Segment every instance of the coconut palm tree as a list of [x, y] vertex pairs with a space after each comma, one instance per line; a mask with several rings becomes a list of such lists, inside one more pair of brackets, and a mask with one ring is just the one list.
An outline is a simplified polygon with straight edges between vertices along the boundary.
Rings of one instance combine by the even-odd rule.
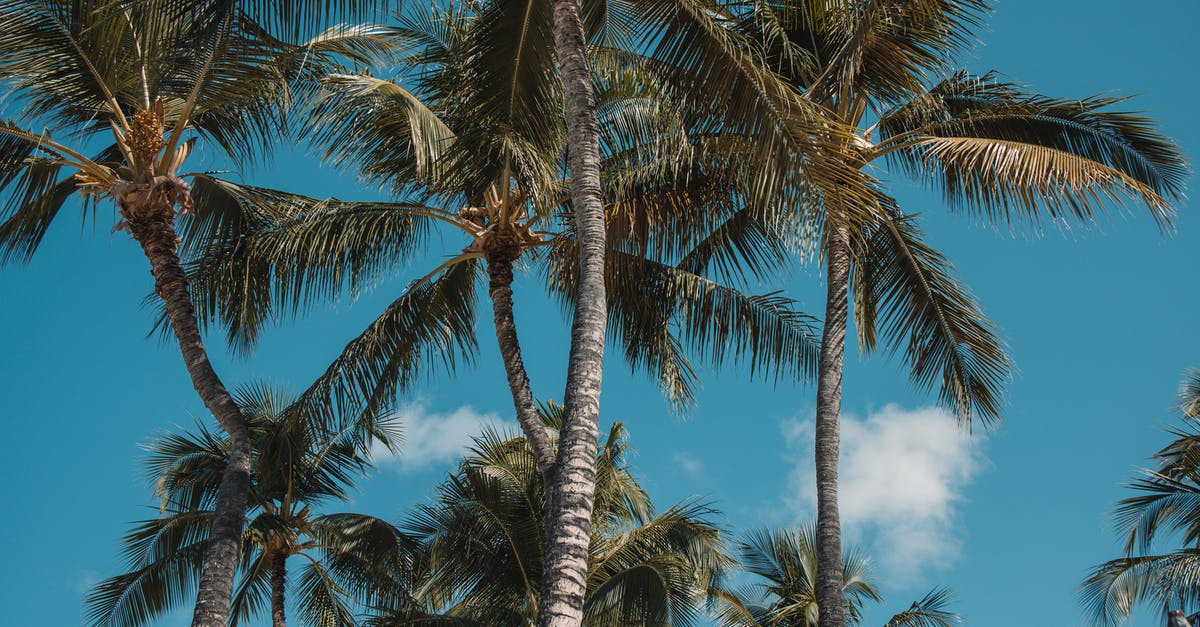
[[[415, 582], [399, 583], [408, 593], [392, 595], [371, 625], [422, 625], [422, 621], [485, 625], [530, 625], [540, 620], [540, 580], [548, 576], [544, 530], [547, 490], [532, 451], [524, 438], [510, 438], [489, 430], [477, 439], [456, 473], [443, 482], [433, 503], [421, 506], [403, 527], [419, 540], [423, 574]], [[711, 521], [716, 512], [700, 502], [688, 501], [658, 512], [627, 466], [628, 432], [621, 423], [614, 423], [597, 455], [595, 504], [588, 550], [588, 565], [583, 620], [592, 625], [690, 625], [701, 619], [705, 592], [729, 561], [724, 553], [719, 528]], [[544, 406], [545, 423], [553, 437], [562, 424], [565, 408], [555, 405]]]
[[555, 463], [547, 516], [546, 576], [542, 580], [538, 626], [580, 626], [584, 613], [594, 491], [597, 487], [595, 461], [599, 432], [599, 407], [607, 318], [605, 287], [605, 212], [601, 188], [600, 135], [597, 118], [597, 102], [590, 65], [580, 0], [555, 0], [553, 36], [562, 79], [567, 127], [567, 151], [578, 253], [578, 277], [564, 400], [565, 412]]
[[[717, 599], [717, 617], [723, 625], [757, 627], [813, 627], [818, 624], [819, 607], [815, 587], [818, 570], [815, 526], [807, 525], [795, 530], [761, 530], [747, 534], [737, 545], [741, 566], [756, 578], [754, 582], [737, 592], [720, 586], [715, 592]], [[870, 561], [859, 551], [852, 549], [844, 554], [841, 578], [845, 611], [849, 624], [861, 624], [864, 603], [882, 601], [870, 574]], [[945, 609], [951, 599], [947, 589], [935, 589], [904, 611], [892, 617], [884, 627], [952, 627], [960, 622], [959, 616]]]
[[[1196, 422], [1200, 417], [1200, 369], [1185, 372], [1177, 404], [1184, 426], [1170, 431], [1177, 439], [1156, 454], [1157, 468], [1144, 470], [1131, 487], [1141, 494], [1119, 501], [1115, 513], [1116, 526], [1126, 538], [1124, 557], [1108, 561], [1094, 568], [1081, 586], [1081, 599], [1096, 624], [1113, 625], [1127, 622], [1136, 605], [1149, 603], [1161, 607], [1163, 611], [1181, 606], [1195, 608], [1200, 604], [1200, 433]], [[1169, 553], [1153, 553], [1155, 540], [1166, 536], [1172, 543], [1177, 538], [1182, 540], [1183, 548]]]
[[365, 53], [379, 51], [378, 37], [371, 29], [339, 28], [295, 44], [299, 32], [317, 32], [316, 25], [332, 14], [361, 14], [369, 2], [298, 2], [285, 11], [268, 2], [86, 2], [9, 0], [0, 5], [0, 76], [9, 94], [0, 128], [0, 189], [9, 199], [0, 215], [0, 261], [28, 260], [67, 201], [79, 196], [85, 213], [97, 211], [104, 199], [113, 199], [120, 217], [118, 228], [129, 233], [144, 251], [195, 389], [234, 442], [234, 455], [217, 506], [204, 578], [199, 588], [195, 620], [198, 625], [225, 625], [247, 488], [249, 446], [237, 407], [210, 364], [190, 302], [185, 274], [179, 263], [174, 217], [206, 204], [208, 176], [187, 174], [180, 169], [199, 138], [212, 142], [235, 161], [244, 161], [268, 144], [281, 127], [279, 112], [289, 96], [288, 84], [319, 73], [329, 54], [365, 60]]
[[[292, 603], [308, 625], [355, 625], [353, 604], [360, 580], [351, 583], [337, 578], [335, 571], [382, 569], [383, 564], [366, 564], [370, 560], [383, 560], [409, 541], [392, 525], [375, 517], [350, 513], [321, 514], [314, 510], [332, 501], [348, 501], [353, 481], [373, 468], [358, 429], [329, 433], [297, 410], [292, 397], [260, 385], [241, 389], [236, 399], [245, 419], [252, 443], [249, 519], [241, 533], [239, 580], [232, 602], [230, 624], [242, 623], [268, 612], [275, 627], [284, 627], [288, 590], [296, 597]], [[203, 554], [224, 469], [231, 457], [231, 442], [200, 424], [194, 432], [168, 434], [149, 443], [145, 466], [160, 501], [160, 516], [138, 523], [123, 541], [130, 571], [98, 583], [88, 597], [88, 624], [130, 627], [149, 624], [184, 603], [199, 579]], [[385, 415], [373, 422], [376, 437], [386, 442], [396, 441], [395, 423]], [[298, 579], [290, 579], [288, 563], [302, 562]]]
[[[485, 267], [495, 326], [517, 417], [545, 475], [557, 468], [556, 453], [537, 415], [518, 342], [512, 304], [512, 283], [517, 261], [531, 258], [544, 267], [552, 292], [578, 309], [581, 270], [579, 230], [571, 219], [570, 185], [559, 163], [568, 139], [559, 103], [561, 85], [554, 71], [549, 4], [536, 2], [452, 5], [444, 9], [411, 8], [398, 16], [397, 39], [408, 81], [392, 81], [365, 74], [333, 74], [324, 80], [329, 95], [312, 106], [314, 139], [334, 165], [351, 166], [412, 202], [371, 205], [342, 203], [337, 211], [324, 202], [282, 203], [260, 189], [235, 189], [242, 207], [232, 215], [214, 213], [204, 228], [212, 245], [198, 252], [192, 276], [203, 318], [222, 320], [239, 346], [252, 345], [262, 325], [278, 315], [374, 281], [387, 266], [409, 255], [429, 224], [448, 227], [466, 236], [468, 245], [413, 284], [364, 333], [350, 343], [305, 396], [315, 410], [379, 405], [417, 377], [429, 360], [451, 365], [474, 352], [474, 283]], [[597, 80], [606, 176], [602, 182], [610, 215], [606, 264], [607, 304], [615, 319], [613, 333], [634, 365], [650, 369], [673, 398], [688, 399], [695, 379], [684, 347], [706, 351], [717, 361], [745, 357], [756, 369], [809, 372], [816, 359], [808, 320], [779, 295], [746, 296], [715, 279], [767, 258], [782, 258], [781, 245], [746, 207], [750, 202], [743, 177], [721, 163], [730, 157], [691, 146], [676, 111], [655, 96], [653, 84], [617, 51], [606, 52]], [[674, 229], [673, 219], [702, 207], [707, 214]], [[619, 30], [619, 22], [600, 20], [589, 27], [597, 34]], [[689, 154], [668, 169], [657, 165], [661, 154]], [[731, 231], [758, 244], [760, 248], [729, 246]]]
[[[661, 63], [663, 80], [684, 86], [724, 84], [701, 92], [704, 98], [740, 112], [743, 122], [721, 124], [762, 139], [761, 144], [790, 147], [802, 140], [787, 131], [794, 111], [824, 120], [835, 141], [799, 160], [782, 150], [781, 157], [811, 182], [797, 186], [809, 195], [796, 220], [819, 230], [827, 289], [816, 411], [817, 541], [824, 580], [817, 582], [824, 627], [844, 624], [841, 583], [836, 576], [841, 546], [837, 499], [837, 472], [842, 371], [851, 293], [859, 347], [868, 353], [880, 347], [903, 352], [913, 381], [923, 388], [940, 387], [940, 399], [967, 424], [977, 418], [986, 424], [999, 416], [1003, 386], [1011, 369], [1001, 341], [967, 288], [953, 276], [949, 261], [926, 242], [913, 217], [904, 213], [873, 173], [886, 163], [942, 189], [948, 201], [983, 218], [1006, 225], [1075, 221], [1090, 223], [1106, 205], [1145, 204], [1159, 224], [1168, 224], [1187, 172], [1179, 150], [1144, 117], [1115, 109], [1121, 100], [1109, 97], [1063, 100], [1037, 95], [990, 75], [955, 74], [939, 82], [982, 21], [989, 4], [981, 0], [906, 0], [898, 2], [845, 2], [826, 0], [767, 0], [719, 4], [698, 0], [662, 0], [646, 4], [656, 20], [647, 55]], [[780, 108], [781, 93], [801, 103]]]

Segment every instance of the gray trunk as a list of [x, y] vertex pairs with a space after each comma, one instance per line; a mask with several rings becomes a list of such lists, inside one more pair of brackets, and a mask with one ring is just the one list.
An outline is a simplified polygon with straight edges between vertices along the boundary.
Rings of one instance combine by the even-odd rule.
[[538, 625], [542, 627], [578, 627], [582, 622], [595, 478], [599, 404], [606, 325], [606, 300], [604, 280], [605, 225], [600, 183], [599, 137], [595, 100], [578, 0], [556, 0], [554, 7], [554, 31], [556, 51], [563, 81], [568, 137], [569, 166], [579, 249], [579, 278], [564, 399], [564, 420], [546, 515], [547, 550], [541, 586]]
[[272, 627], [286, 627], [285, 612], [286, 566], [287, 554], [282, 551], [276, 551], [270, 556], [271, 562], [270, 567], [272, 623]]
[[838, 504], [838, 472], [840, 437], [840, 409], [845, 343], [848, 318], [847, 288], [850, 259], [846, 227], [832, 225], [828, 226], [827, 293], [824, 327], [819, 364], [814, 453], [818, 501], [816, 546], [818, 559], [816, 592], [819, 611], [819, 627], [844, 627], [845, 619], [840, 523]]
[[488, 259], [489, 281], [489, 293], [492, 301], [495, 327], [499, 349], [502, 355], [517, 418], [533, 452], [547, 486], [555, 462], [554, 451], [547, 432], [539, 416], [523, 361], [515, 324], [512, 299], [513, 259], [500, 255], [490, 255]]
[[177, 237], [173, 227], [173, 208], [167, 207], [159, 211], [139, 212], [140, 217], [128, 218], [128, 227], [150, 262], [157, 295], [162, 299], [194, 387], [205, 405], [226, 432], [230, 441], [229, 461], [218, 492], [210, 535], [201, 574], [193, 620], [195, 627], [224, 627], [228, 622], [233, 583], [239, 557], [245, 506], [249, 487], [250, 443], [244, 420], [238, 407], [212, 367], [205, 350], [188, 290], [187, 281], [176, 251]]

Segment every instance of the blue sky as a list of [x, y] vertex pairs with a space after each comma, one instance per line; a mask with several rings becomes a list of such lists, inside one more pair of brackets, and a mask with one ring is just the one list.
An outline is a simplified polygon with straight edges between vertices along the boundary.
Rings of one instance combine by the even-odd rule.
[[[844, 508], [848, 533], [872, 554], [887, 601], [863, 623], [875, 626], [935, 585], [952, 586], [957, 608], [972, 626], [1084, 624], [1075, 589], [1089, 567], [1119, 554], [1108, 512], [1135, 468], [1168, 439], [1163, 430], [1182, 369], [1200, 365], [1200, 328], [1193, 322], [1199, 299], [1192, 276], [1200, 258], [1200, 222], [1185, 203], [1174, 235], [1163, 238], [1145, 212], [1133, 211], [1086, 230], [1016, 236], [945, 213], [938, 195], [897, 181], [893, 187], [907, 211], [922, 213], [933, 243], [947, 253], [1003, 330], [1018, 368], [1003, 426], [968, 437], [950, 428], [927, 395], [912, 390], [897, 362], [880, 355], [864, 362], [851, 356], [845, 379]], [[5, 620], [24, 625], [77, 625], [87, 585], [119, 571], [118, 540], [130, 521], [153, 515], [148, 484], [139, 471], [140, 445], [160, 430], [190, 423], [203, 412], [173, 347], [145, 337], [153, 314], [138, 305], [152, 287], [144, 258], [125, 233], [109, 234], [111, 214], [103, 211], [94, 226], [62, 216], [31, 265], [0, 269], [0, 412], [8, 437], [0, 471], [8, 480], [0, 533], [6, 567], [0, 573]], [[696, 410], [674, 416], [652, 384], [632, 376], [614, 351], [606, 367], [602, 417], [627, 421], [637, 456], [632, 461], [660, 507], [696, 494], [709, 498], [735, 528], [792, 524], [807, 518], [813, 386], [753, 381], [733, 367], [705, 372]], [[1009, 0], [1000, 4], [969, 67], [977, 72], [994, 68], [1050, 96], [1081, 97], [1104, 91], [1137, 96], [1130, 106], [1155, 116], [1194, 161], [1200, 136], [1192, 117], [1200, 92], [1193, 75], [1200, 51], [1194, 31], [1200, 5], [1182, 0], [1119, 2]], [[484, 422], [511, 422], [511, 407], [489, 320], [479, 322], [480, 357], [451, 376], [436, 374], [403, 400], [409, 438], [407, 456], [383, 462], [349, 507], [399, 520], [451, 468], [458, 446]], [[231, 386], [259, 378], [300, 389], [412, 278], [462, 242], [431, 240], [432, 253], [356, 300], [342, 302], [270, 333], [252, 359], [226, 358], [219, 336], [210, 343], [218, 369]], [[544, 398], [562, 397], [568, 323], [530, 277], [516, 283], [518, 324], [535, 393]], [[348, 199], [376, 198], [378, 194], [296, 152], [246, 175], [247, 182]], [[813, 268], [799, 268], [760, 289], [784, 288], [818, 316], [823, 289]], [[1134, 624], [1162, 624], [1144, 614]]]

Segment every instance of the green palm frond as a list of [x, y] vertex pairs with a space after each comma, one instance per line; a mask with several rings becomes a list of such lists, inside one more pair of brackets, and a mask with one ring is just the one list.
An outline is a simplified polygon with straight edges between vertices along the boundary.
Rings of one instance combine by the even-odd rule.
[[924, 390], [938, 386], [940, 399], [967, 424], [976, 415], [986, 424], [1000, 416], [1003, 387], [1010, 377], [1010, 361], [994, 327], [966, 286], [954, 277], [948, 259], [924, 242], [912, 216], [905, 216], [894, 208], [864, 232], [851, 235], [854, 313], [860, 345], [867, 351], [875, 349], [881, 335], [889, 351], [901, 354], [908, 362], [911, 380]]
[[1162, 607], [1175, 607], [1200, 603], [1200, 549], [1184, 549], [1170, 554], [1131, 556], [1108, 561], [1094, 568], [1081, 586], [1080, 597], [1088, 613], [1096, 623], [1108, 626], [1125, 624], [1136, 605], [1150, 603]]
[[373, 411], [390, 404], [394, 393], [419, 379], [427, 364], [441, 364], [451, 370], [458, 361], [472, 359], [477, 346], [474, 331], [475, 286], [480, 270], [477, 259], [467, 258], [453, 264], [428, 280], [412, 285], [360, 334], [348, 343], [337, 358], [303, 394], [300, 402], [311, 414], [327, 416], [337, 412]]
[[919, 600], [914, 602], [909, 609], [893, 616], [884, 627], [954, 627], [962, 622], [961, 616], [946, 609], [953, 599], [948, 588], [938, 588], [931, 591]]
[[[907, 0], [902, 2], [870, 2], [833, 4], [818, 2], [800, 2], [791, 7], [789, 18], [797, 45], [809, 47], [812, 55], [820, 60], [821, 74], [805, 85], [810, 97], [820, 101], [842, 96], [854, 97], [864, 94], [882, 104], [919, 92], [931, 77], [944, 68], [957, 52], [974, 44], [974, 32], [980, 28], [990, 3], [985, 0]], [[833, 52], [822, 55], [822, 49]]]
[[[606, 270], [610, 337], [624, 347], [631, 366], [646, 368], [658, 376], [661, 385], [674, 401], [687, 404], [694, 386], [694, 372], [680, 348], [701, 354], [713, 363], [740, 362], [748, 364], [751, 374], [760, 373], [777, 377], [787, 373], [803, 378], [814, 373], [819, 343], [812, 318], [795, 310], [794, 301], [777, 293], [749, 295], [682, 269], [612, 249], [606, 255]], [[569, 304], [573, 295], [575, 254], [573, 244], [566, 241], [547, 257], [546, 273], [550, 292]]]
[[365, 75], [331, 74], [322, 79], [325, 91], [310, 116], [309, 128], [314, 142], [325, 147], [324, 158], [330, 164], [341, 167], [353, 164], [362, 164], [361, 173], [365, 178], [383, 183], [398, 191], [406, 189], [416, 181], [437, 172], [438, 163], [455, 139], [453, 132], [421, 98], [396, 82]]
[[88, 625], [111, 627], [149, 624], [156, 617], [186, 603], [190, 598], [198, 580], [212, 516], [211, 511], [175, 512], [161, 518], [139, 522], [123, 539], [125, 557], [131, 567], [128, 572], [99, 582], [89, 593], [85, 601], [86, 608], [85, 619]]
[[320, 561], [309, 557], [308, 562], [302, 567], [296, 591], [298, 613], [304, 625], [312, 627], [352, 627], [356, 625], [355, 614], [346, 597], [345, 592]]
[[[815, 625], [817, 616], [816, 582], [817, 578], [817, 560], [814, 524], [792, 530], [765, 529], [748, 532], [737, 544], [738, 554], [743, 569], [758, 578], [752, 583], [748, 594], [735, 594], [726, 589], [725, 596], [738, 601], [721, 612], [743, 617], [748, 611], [761, 625]], [[882, 600], [870, 575], [870, 562], [859, 551], [851, 549], [843, 553], [842, 581], [848, 618], [855, 622], [860, 618], [864, 602]], [[727, 606], [732, 602], [728, 599], [717, 604]]]
[[786, 207], [801, 231], [810, 234], [819, 230], [821, 215], [811, 201], [816, 196], [825, 208], [834, 208], [848, 217], [867, 215], [877, 199], [865, 191], [873, 181], [870, 175], [841, 159], [818, 158], [821, 153], [835, 153], [852, 140], [851, 130], [830, 116], [764, 63], [761, 49], [747, 34], [732, 29], [737, 17], [715, 3], [702, 0], [657, 0], [640, 4], [647, 27], [644, 36], [652, 62], [647, 65], [691, 113], [700, 133], [719, 131], [753, 139], [741, 162], [748, 179], [745, 190], [753, 204]]
[[185, 250], [190, 258], [189, 271], [198, 318], [208, 323], [221, 322], [227, 329], [231, 346], [248, 353], [267, 323], [299, 314], [314, 302], [329, 301], [378, 281], [389, 269], [409, 258], [427, 233], [430, 216], [441, 216], [440, 211], [412, 203], [366, 203], [323, 200], [261, 188], [236, 184], [208, 176], [196, 176], [192, 187], [197, 218], [183, 232], [191, 245]]

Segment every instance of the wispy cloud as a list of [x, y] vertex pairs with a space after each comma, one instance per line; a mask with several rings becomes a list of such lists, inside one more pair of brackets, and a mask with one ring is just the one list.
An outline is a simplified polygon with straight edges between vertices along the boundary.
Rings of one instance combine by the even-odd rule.
[[462, 406], [448, 413], [430, 412], [426, 403], [420, 402], [404, 406], [399, 412], [402, 441], [399, 453], [394, 454], [378, 446], [372, 451], [380, 464], [393, 463], [402, 471], [407, 472], [425, 469], [439, 463], [452, 462], [462, 455], [471, 442], [472, 437], [479, 435], [487, 426], [511, 430], [515, 427], [515, 423], [502, 420], [497, 414], [480, 412], [469, 406]]
[[[839, 502], [842, 522], [848, 536], [865, 538], [874, 560], [889, 576], [912, 576], [927, 568], [946, 567], [960, 555], [962, 539], [957, 527], [958, 511], [970, 483], [987, 462], [981, 450], [982, 436], [966, 434], [947, 411], [931, 408], [908, 411], [892, 404], [862, 420], [848, 415], [842, 418]], [[802, 516], [815, 517], [815, 472], [812, 466], [814, 419], [786, 422], [784, 429], [791, 450], [798, 454], [789, 489], [789, 499]]]
[[672, 457], [676, 466], [685, 474], [692, 477], [697, 477], [703, 473], [704, 469], [704, 465], [703, 461], [691, 454], [684, 452], [675, 452]]

